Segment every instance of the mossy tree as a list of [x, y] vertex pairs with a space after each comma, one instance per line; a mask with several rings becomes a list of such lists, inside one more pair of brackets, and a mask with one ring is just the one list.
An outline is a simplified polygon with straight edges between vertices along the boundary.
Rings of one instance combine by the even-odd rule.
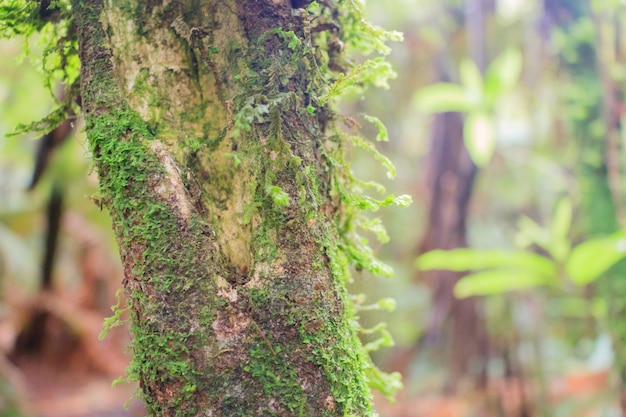
[[[125, 272], [124, 288], [131, 317], [133, 359], [128, 377], [137, 378], [150, 415], [229, 415], [371, 416], [370, 386], [389, 394], [399, 385], [398, 375], [385, 375], [375, 368], [366, 352], [388, 338], [363, 346], [358, 339], [357, 306], [345, 290], [350, 263], [383, 275], [390, 271], [374, 257], [359, 229], [368, 230], [384, 240], [386, 236], [378, 221], [364, 218], [359, 210], [409, 202], [407, 197], [376, 199], [362, 194], [363, 189], [382, 187], [354, 179], [345, 158], [346, 142], [370, 151], [394, 173], [391, 164], [353, 131], [358, 122], [335, 112], [334, 98], [349, 90], [361, 90], [369, 83], [382, 85], [392, 72], [380, 57], [356, 65], [343, 56], [346, 47], [358, 47], [363, 53], [387, 52], [385, 41], [397, 36], [363, 22], [359, 1], [302, 2], [277, 0], [191, 0], [169, 1], [117, 0], [29, 1], [9, 0], [0, 10], [6, 19], [0, 27], [2, 35], [42, 33], [49, 41], [44, 64], [50, 74], [74, 86], [80, 83], [80, 98], [89, 146], [100, 180], [101, 204], [109, 210], [118, 239]], [[52, 127], [75, 106], [75, 97], [68, 97], [50, 117], [30, 127], [44, 130]], [[384, 128], [376, 118], [365, 116], [379, 128], [379, 140], [387, 137]], [[75, 71], [76, 52], [80, 60], [80, 78]]]

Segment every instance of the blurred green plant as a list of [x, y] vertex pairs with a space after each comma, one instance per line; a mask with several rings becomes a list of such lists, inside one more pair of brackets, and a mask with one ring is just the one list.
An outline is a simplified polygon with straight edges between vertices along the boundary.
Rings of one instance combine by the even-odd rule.
[[[78, 86], [77, 82], [80, 72], [80, 63], [78, 55], [78, 48], [71, 16], [71, 9], [69, 0], [54, 0], [46, 2], [38, 2], [18, 0], [2, 0], [0, 4], [0, 39], [20, 38], [23, 51], [20, 57], [20, 62], [27, 58], [38, 66], [43, 76], [43, 84], [57, 105], [44, 118], [27, 124], [19, 123], [12, 134], [17, 135], [32, 133], [43, 134], [47, 133], [56, 127], [67, 118], [71, 111], [78, 112], [78, 107], [73, 101], [78, 92]], [[58, 100], [55, 93], [59, 85], [64, 85], [67, 91], [62, 100]], [[32, 53], [33, 46], [38, 52]]]
[[[574, 246], [569, 236], [573, 215], [573, 206], [569, 199], [563, 198], [556, 205], [550, 227], [543, 227], [528, 217], [523, 217], [518, 221], [519, 232], [515, 239], [517, 244], [523, 248], [515, 251], [460, 248], [451, 250], [434, 250], [421, 255], [417, 260], [417, 269], [426, 270], [479, 271], [470, 273], [459, 280], [454, 288], [455, 295], [460, 298], [481, 295], [490, 295], [539, 286], [547, 286], [567, 290], [571, 285], [582, 286], [597, 280], [606, 271], [626, 256], [626, 231], [620, 231], [609, 236], [589, 239]], [[538, 247], [545, 255], [536, 254], [531, 247]]]
[[493, 116], [497, 105], [501, 99], [514, 90], [518, 83], [522, 67], [522, 54], [518, 49], [509, 48], [495, 59], [486, 70], [484, 77], [475, 63], [467, 58], [462, 60], [459, 67], [460, 84], [450, 83], [437, 83], [423, 88], [414, 96], [414, 101], [418, 109], [431, 113], [448, 112], [460, 112], [466, 114], [464, 129], [464, 139], [465, 145], [472, 159], [477, 166], [484, 167], [490, 160], [495, 152], [496, 142], [494, 130]]

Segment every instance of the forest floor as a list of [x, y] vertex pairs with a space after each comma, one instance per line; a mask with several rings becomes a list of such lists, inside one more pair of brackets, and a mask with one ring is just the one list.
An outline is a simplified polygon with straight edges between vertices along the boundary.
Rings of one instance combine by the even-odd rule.
[[573, 374], [550, 382], [545, 403], [541, 407], [536, 398], [529, 398], [529, 393], [533, 387], [514, 379], [491, 381], [487, 390], [466, 392], [455, 395], [441, 395], [429, 393], [408, 394], [406, 389], [398, 394], [394, 404], [379, 396], [375, 396], [375, 406], [381, 417], [533, 417], [537, 416], [564, 417], [598, 417], [622, 415], [619, 411], [611, 394], [608, 371]]

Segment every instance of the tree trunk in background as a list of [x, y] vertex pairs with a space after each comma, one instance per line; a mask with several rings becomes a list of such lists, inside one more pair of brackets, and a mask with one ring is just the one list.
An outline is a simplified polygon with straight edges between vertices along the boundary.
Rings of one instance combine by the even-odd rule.
[[[428, 194], [430, 198], [428, 204], [429, 210], [428, 227], [418, 251], [422, 253], [437, 249], [452, 249], [466, 246], [466, 218], [473, 183], [477, 169], [466, 150], [463, 141], [463, 117], [457, 113], [445, 113], [434, 116], [430, 152], [428, 156], [426, 177]], [[453, 294], [453, 287], [464, 274], [445, 270], [420, 272], [420, 276], [424, 277], [433, 289], [433, 304], [425, 335], [425, 342], [430, 346], [437, 346], [445, 342], [446, 347], [445, 352], [451, 370], [450, 389], [461, 376], [483, 377], [486, 358], [486, 341], [485, 326], [479, 314], [476, 298], [456, 299]]]
[[294, 38], [310, 43], [311, 29], [306, 18], [293, 12], [290, 2], [271, 0], [184, 0], [177, 2], [76, 0], [73, 4], [81, 61], [81, 92], [89, 143], [100, 179], [103, 203], [111, 213], [125, 270], [125, 289], [131, 304], [134, 360], [129, 375], [138, 379], [150, 416], [364, 416], [372, 414], [365, 374], [368, 364], [345, 306], [345, 261], [336, 248], [338, 199], [331, 197], [331, 161], [321, 156], [338, 146], [324, 134], [329, 112], [319, 107], [314, 116], [307, 111], [309, 90], [315, 88], [313, 55], [296, 57], [297, 47]]
[[[420, 253], [438, 249], [452, 249], [466, 246], [466, 220], [471, 193], [477, 170], [464, 145], [463, 136], [463, 117], [456, 112], [435, 115], [426, 177], [429, 200], [429, 217], [427, 230], [419, 248]], [[461, 376], [470, 376], [480, 385], [486, 384], [487, 341], [486, 326], [479, 312], [480, 306], [477, 298], [455, 299], [452, 288], [464, 274], [452, 271], [442, 271], [422, 272], [433, 289], [433, 308], [428, 321], [425, 338], [427, 342], [438, 344], [445, 341], [448, 348], [446, 352], [451, 372], [449, 388], [453, 388]], [[485, 69], [484, 20], [482, 0], [466, 0], [465, 5], [465, 29], [468, 54], [482, 73]], [[443, 80], [450, 79], [444, 69], [440, 71]], [[441, 335], [447, 335], [443, 340]]]

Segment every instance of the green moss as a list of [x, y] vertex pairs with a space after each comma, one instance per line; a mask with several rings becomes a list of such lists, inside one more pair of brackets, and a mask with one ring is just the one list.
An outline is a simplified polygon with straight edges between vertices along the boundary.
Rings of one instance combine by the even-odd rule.
[[[290, 315], [291, 322], [298, 323], [301, 341], [311, 346], [310, 361], [322, 368], [338, 407], [347, 415], [368, 415], [371, 411], [366, 380], [389, 395], [400, 386], [398, 375], [387, 376], [376, 368], [356, 336], [359, 331], [356, 314], [345, 288], [349, 278], [349, 262], [382, 275], [390, 275], [390, 269], [375, 258], [372, 251], [355, 231], [358, 224], [371, 225], [361, 213], [363, 209], [373, 210], [392, 204], [405, 205], [409, 199], [390, 197], [378, 200], [363, 194], [363, 183], [353, 177], [344, 153], [344, 143], [349, 137], [339, 133], [334, 142], [339, 145], [327, 150], [320, 146], [334, 190], [320, 187], [320, 170], [299, 155], [295, 155], [283, 137], [282, 127], [293, 113], [308, 118], [327, 117], [335, 98], [365, 78], [376, 76], [357, 68], [351, 76], [338, 83], [334, 74], [314, 64], [317, 60], [312, 41], [301, 34], [277, 28], [261, 36], [258, 43], [263, 45], [277, 35], [284, 43], [285, 49], [278, 63], [272, 63], [263, 55], [251, 68], [267, 68], [266, 72], [252, 73], [242, 79], [242, 99], [238, 100], [237, 127], [242, 133], [258, 128], [267, 133], [266, 154], [271, 152], [272, 158], [265, 157], [255, 161], [264, 181], [264, 187], [256, 187], [254, 202], [247, 208], [259, 212], [263, 223], [257, 227], [253, 243], [257, 262], [270, 261], [278, 251], [275, 242], [276, 236], [288, 234], [285, 228], [289, 223], [280, 209], [290, 202], [282, 198], [283, 205], [274, 196], [284, 193], [284, 179], [277, 177], [276, 172], [282, 172], [294, 179], [293, 187], [297, 189], [298, 201], [307, 214], [303, 216], [308, 226], [323, 233], [317, 237], [323, 253], [316, 254], [317, 263], [312, 267], [324, 270], [326, 256], [330, 260], [335, 286], [328, 298], [341, 297], [345, 309], [338, 311], [320, 302], [313, 311], [300, 311], [296, 305]], [[308, 84], [307, 91], [315, 101], [317, 110], [312, 112], [292, 101], [290, 95], [278, 93], [293, 79], [298, 79], [303, 74], [311, 79], [299, 81]], [[319, 213], [319, 208], [327, 199], [326, 193], [334, 193], [338, 198], [339, 207], [335, 219], [337, 229], [317, 226], [327, 224], [329, 219]], [[393, 166], [371, 144], [351, 135], [350, 142], [366, 148], [392, 172]], [[266, 294], [262, 293], [253, 296], [254, 305], [267, 305]], [[356, 25], [355, 10], [344, 10], [352, 24]], [[318, 15], [321, 24], [329, 16]], [[298, 142], [292, 133], [289, 140]], [[388, 383], [390, 389], [384, 389], [383, 383]]]
[[[132, 321], [133, 343], [133, 359], [128, 371], [128, 377], [140, 379], [144, 392], [156, 389], [162, 383], [177, 386], [180, 395], [173, 396], [167, 407], [176, 411], [175, 415], [188, 415], [193, 411], [188, 408], [198, 388], [204, 383], [201, 371], [197, 370], [190, 356], [190, 346], [203, 346], [208, 343], [206, 337], [190, 328], [190, 319], [186, 313], [193, 311], [192, 304], [201, 302], [195, 299], [187, 300], [186, 295], [193, 288], [195, 294], [203, 294], [197, 321], [208, 326], [214, 319], [214, 311], [224, 303], [216, 297], [212, 276], [208, 276], [204, 263], [210, 261], [205, 251], [208, 224], [200, 219], [192, 218], [183, 233], [190, 235], [172, 246], [171, 237], [181, 233], [179, 222], [169, 208], [150, 195], [151, 184], [164, 173], [160, 163], [149, 149], [149, 144], [154, 138], [154, 130], [134, 111], [120, 101], [116, 86], [110, 76], [106, 62], [95, 65], [96, 81], [86, 92], [85, 100], [92, 100], [95, 108], [104, 104], [108, 110], [87, 118], [87, 130], [90, 147], [100, 178], [101, 193], [111, 213], [115, 230], [130, 262], [135, 265], [128, 279], [138, 282], [130, 285], [129, 302], [134, 317]], [[150, 403], [150, 396], [146, 394], [147, 406], [152, 414], [162, 414], [160, 406]], [[178, 307], [171, 311], [163, 311], [163, 300], [168, 305]], [[152, 288], [150, 298], [145, 291], [147, 287]]]
[[[250, 356], [253, 360], [242, 368], [247, 372], [262, 385], [264, 393], [269, 397], [273, 398], [291, 412], [296, 412], [295, 415], [310, 415], [312, 410], [306, 410], [306, 414], [301, 414], [305, 408], [307, 403], [306, 397], [299, 382], [297, 372], [288, 362], [285, 358], [289, 355], [289, 351], [283, 349], [279, 343], [272, 347], [271, 342], [261, 338], [253, 346], [250, 350]], [[253, 323], [253, 327], [257, 327], [257, 330], [261, 331], [259, 327]]]
[[[164, 382], [162, 378], [172, 378], [182, 385], [180, 389], [181, 395], [169, 406], [175, 408], [189, 403], [199, 384], [191, 361], [186, 337], [182, 337], [180, 330], [163, 332], [162, 320], [177, 321], [186, 326], [188, 321], [182, 312], [189, 311], [183, 295], [193, 288], [206, 295], [213, 294], [212, 282], [200, 260], [207, 258], [201, 251], [201, 237], [206, 227], [204, 223], [197, 222], [189, 228], [190, 239], [185, 239], [181, 246], [172, 247], [171, 236], [181, 232], [169, 208], [146, 195], [152, 177], [162, 173], [160, 164], [147, 148], [147, 144], [152, 138], [145, 122], [134, 112], [122, 106], [106, 115], [88, 120], [88, 136], [101, 179], [102, 198], [109, 199], [115, 229], [125, 248], [144, 248], [135, 260], [134, 278], [151, 286], [157, 294], [174, 298], [168, 303], [180, 302], [179, 312], [166, 312], [158, 311], [163, 307], [148, 299], [144, 293], [135, 290], [129, 294], [130, 304], [136, 315], [138, 310], [145, 309], [141, 317], [136, 316], [132, 325], [133, 339], [133, 360], [128, 371], [129, 378], [139, 378], [144, 386]], [[214, 295], [203, 300], [207, 307], [201, 310], [200, 322], [211, 323], [214, 318], [211, 313], [219, 304]], [[160, 410], [151, 409], [155, 414]]]

